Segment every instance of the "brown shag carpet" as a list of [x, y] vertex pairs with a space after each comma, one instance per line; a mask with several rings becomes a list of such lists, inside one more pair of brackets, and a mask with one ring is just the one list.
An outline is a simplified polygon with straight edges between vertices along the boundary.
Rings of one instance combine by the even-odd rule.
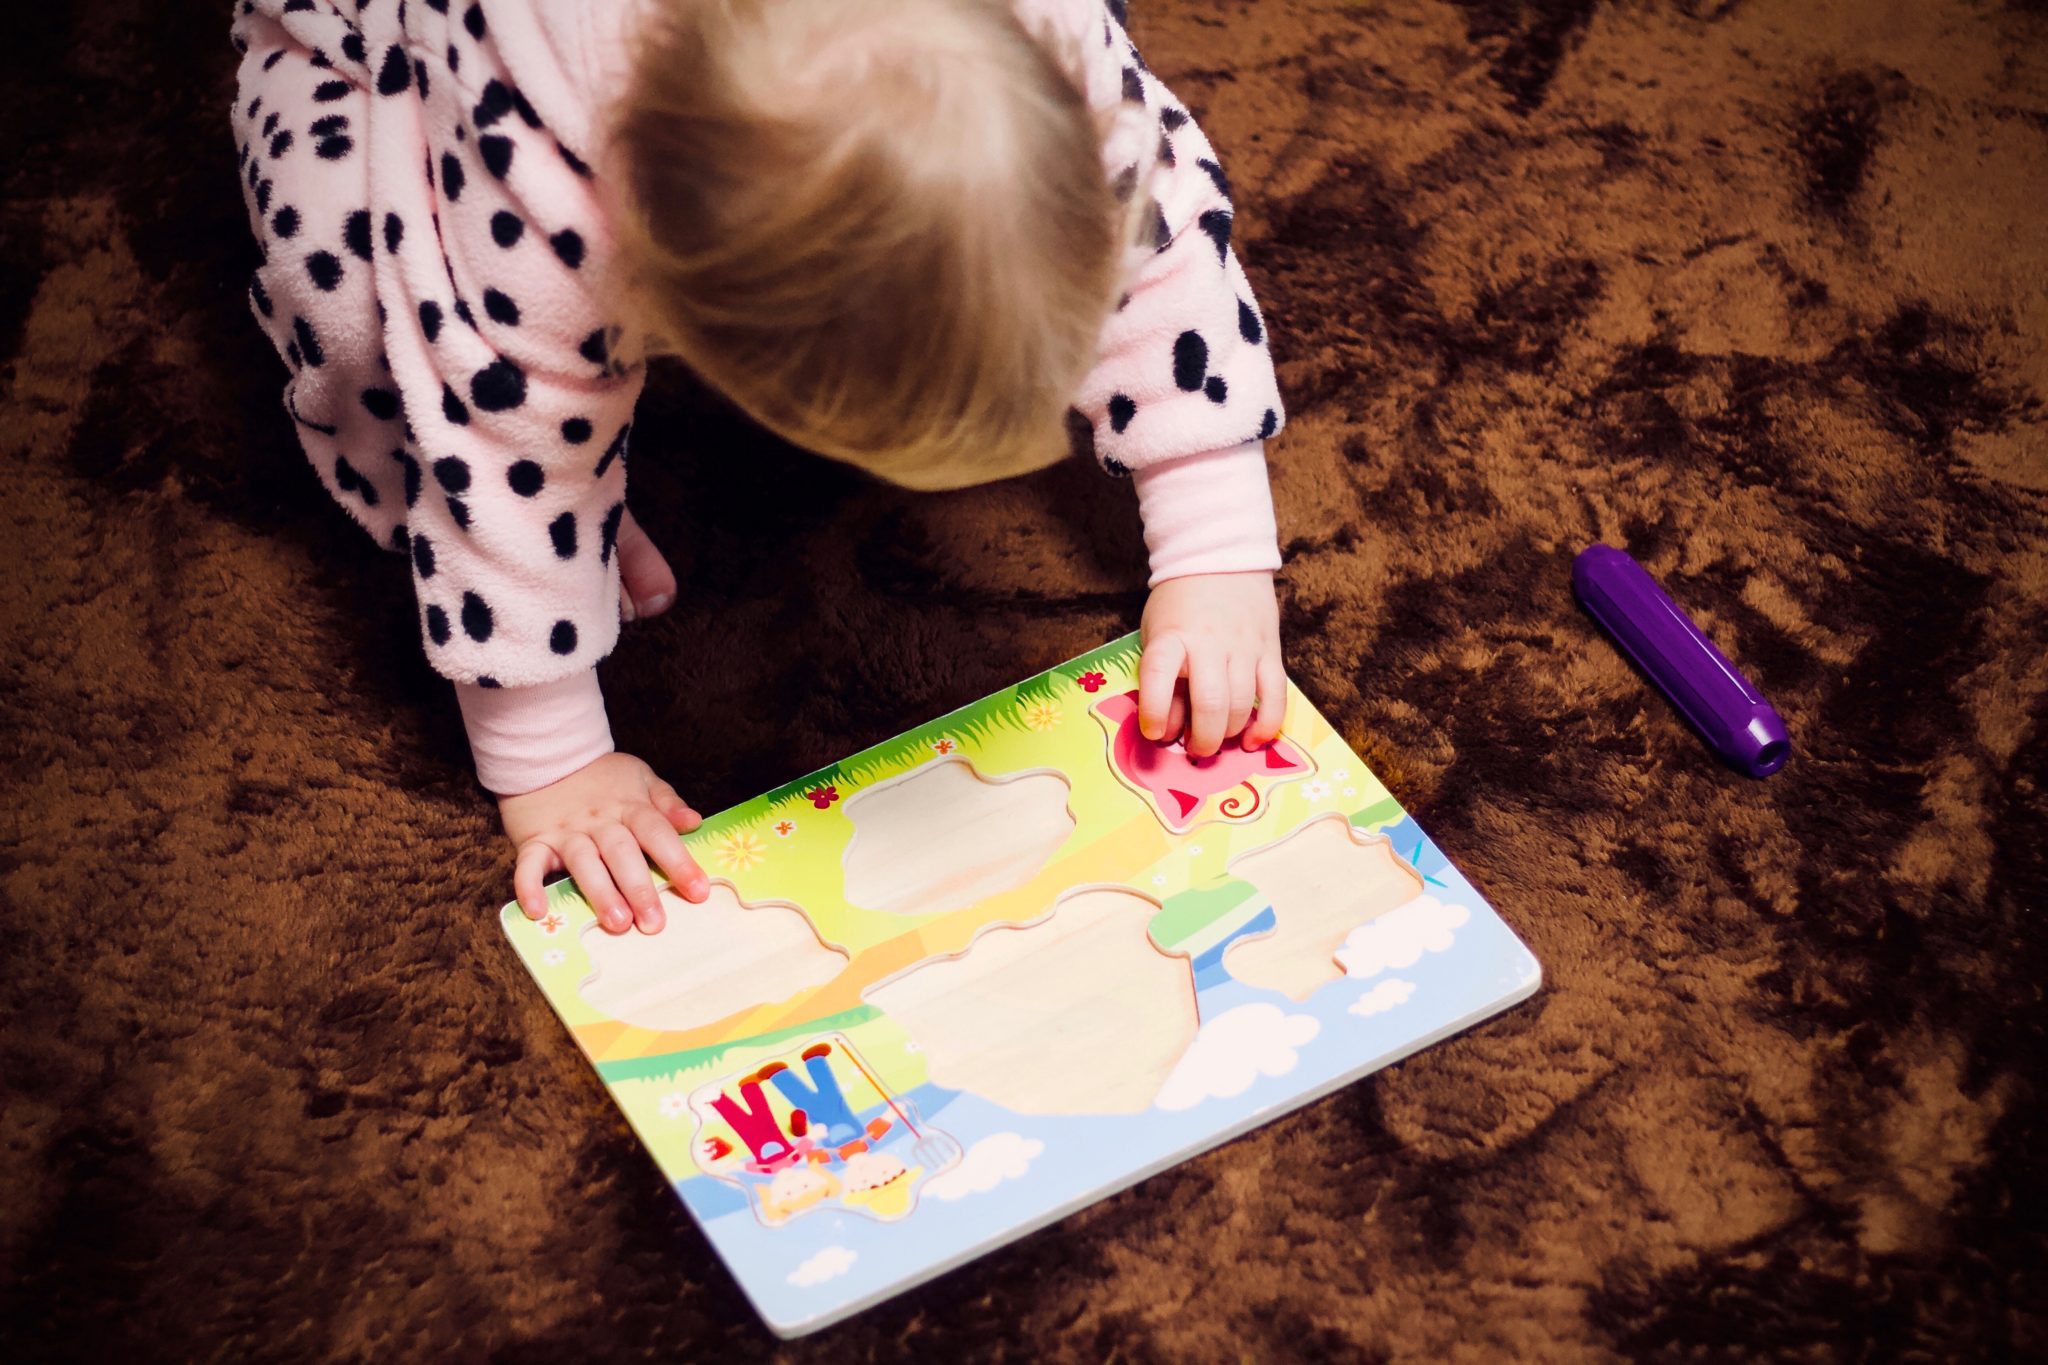
[[[0, 906], [0, 1348], [10, 1358], [1328, 1359], [1672, 1356], [1993, 1357], [2042, 1353], [2048, 853], [2048, 12], [2039, 1], [1684, 0], [1141, 4], [1136, 31], [1226, 152], [1294, 416], [1274, 458], [1292, 670], [1547, 964], [1547, 989], [1512, 1013], [805, 1344], [767, 1338], [498, 935], [511, 858], [468, 774], [453, 702], [421, 662], [404, 577], [322, 495], [277, 404], [283, 371], [244, 312], [251, 248], [233, 175], [225, 5], [93, 0], [6, 7], [0, 278]], [[1079, 467], [959, 496], [903, 496], [763, 440], [673, 375], [648, 403], [634, 476], [636, 505], [689, 584], [671, 616], [633, 631], [606, 669], [618, 734], [712, 810], [1092, 646], [1136, 622], [1142, 554], [1127, 489]], [[1720, 769], [1572, 604], [1569, 557], [1597, 538], [1645, 557], [1779, 702], [1799, 749], [1764, 783]]]

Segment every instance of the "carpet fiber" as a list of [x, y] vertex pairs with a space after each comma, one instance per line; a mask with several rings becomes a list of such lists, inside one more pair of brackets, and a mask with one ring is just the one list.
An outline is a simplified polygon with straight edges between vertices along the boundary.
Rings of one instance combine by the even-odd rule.
[[[1239, 188], [1238, 239], [1267, 307], [1293, 421], [1273, 453], [1291, 670], [1547, 965], [1544, 992], [1506, 1015], [805, 1344], [767, 1338], [498, 934], [512, 859], [468, 774], [453, 700], [422, 663], [405, 574], [322, 495], [277, 401], [284, 373], [244, 310], [250, 245], [229, 140], [226, 5], [84, 0], [6, 7], [0, 225], [0, 932], [0, 1347], [10, 1357], [1221, 1359], [1759, 1354], [1854, 1359], [2042, 1353], [2048, 863], [2048, 10], [2037, 0], [1532, 0], [1141, 4], [1132, 21], [1152, 63], [1202, 115]], [[635, 445], [634, 504], [688, 585], [669, 616], [633, 629], [605, 669], [617, 734], [710, 811], [1131, 629], [1143, 557], [1128, 488], [1076, 465], [975, 493], [906, 496], [776, 445], [672, 372], [656, 376]], [[1796, 740], [1791, 766], [1762, 783], [1721, 769], [1572, 604], [1569, 560], [1597, 538], [1641, 556], [1778, 702]]]

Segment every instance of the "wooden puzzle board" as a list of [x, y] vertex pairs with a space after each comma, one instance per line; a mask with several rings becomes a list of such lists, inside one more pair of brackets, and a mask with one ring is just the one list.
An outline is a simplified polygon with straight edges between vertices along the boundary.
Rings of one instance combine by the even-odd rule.
[[715, 881], [701, 906], [664, 892], [669, 924], [659, 935], [605, 935], [571, 882], [556, 882], [540, 922], [507, 905], [501, 919], [514, 948], [764, 1320], [785, 1337], [825, 1326], [1302, 1104], [1527, 997], [1541, 981], [1536, 961], [1305, 698], [1291, 689], [1287, 731], [1271, 749], [1198, 760], [1137, 734], [1134, 695], [1138, 642], [1132, 635], [709, 819], [685, 841]]

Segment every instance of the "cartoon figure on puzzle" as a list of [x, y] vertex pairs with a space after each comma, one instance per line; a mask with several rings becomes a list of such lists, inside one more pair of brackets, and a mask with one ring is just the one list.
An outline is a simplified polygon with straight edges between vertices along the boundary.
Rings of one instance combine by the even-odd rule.
[[921, 1180], [959, 1162], [963, 1150], [956, 1140], [922, 1122], [912, 1103], [888, 1090], [842, 1034], [830, 1034], [802, 1046], [791, 1062], [787, 1053], [744, 1074], [703, 1087], [692, 1096], [691, 1107], [699, 1121], [694, 1148], [703, 1171], [747, 1190], [760, 1221], [774, 1227], [816, 1207], [832, 1206], [855, 1211], [888, 1223], [912, 1212]]
[[1249, 821], [1260, 811], [1263, 798], [1257, 782], [1265, 781], [1268, 788], [1277, 782], [1302, 777], [1314, 771], [1313, 762], [1284, 735], [1263, 749], [1247, 751], [1229, 744], [1211, 757], [1199, 758], [1187, 754], [1184, 738], [1161, 744], [1145, 738], [1138, 727], [1138, 692], [1134, 689], [1098, 702], [1091, 709], [1107, 729], [1111, 768], [1123, 783], [1147, 799], [1169, 831], [1178, 835], [1192, 828], [1205, 805], [1213, 809], [1209, 818], [1235, 822]]

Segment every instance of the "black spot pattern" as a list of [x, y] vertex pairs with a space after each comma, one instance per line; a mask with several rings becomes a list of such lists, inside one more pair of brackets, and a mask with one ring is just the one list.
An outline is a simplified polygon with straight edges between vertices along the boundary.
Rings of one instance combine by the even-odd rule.
[[361, 404], [372, 416], [382, 420], [391, 420], [397, 417], [401, 408], [399, 396], [391, 390], [382, 388], [367, 388], [360, 395]]
[[401, 466], [404, 485], [404, 494], [406, 506], [410, 508], [416, 504], [422, 487], [422, 472], [418, 461], [402, 449], [394, 449], [391, 453], [391, 458]]
[[446, 505], [451, 518], [461, 530], [467, 531], [470, 526], [470, 514], [466, 503], [456, 497], [450, 496], [445, 498]]
[[287, 205], [279, 208], [273, 216], [271, 222], [272, 231], [279, 238], [288, 239], [296, 235], [300, 225], [299, 214], [294, 207]]
[[418, 314], [423, 333], [427, 341], [431, 343], [437, 340], [442, 322], [443, 313], [439, 304], [431, 300], [425, 300], [418, 305]]
[[1139, 73], [1134, 67], [1124, 67], [1122, 73], [1122, 92], [1124, 100], [1142, 104], [1145, 100], [1144, 87]]
[[512, 491], [523, 497], [533, 497], [541, 491], [545, 482], [545, 475], [541, 466], [535, 461], [522, 459], [511, 465], [507, 471], [507, 482]]
[[318, 289], [331, 292], [338, 287], [343, 275], [342, 263], [334, 254], [323, 250], [312, 253], [306, 258], [305, 265], [309, 277]]
[[584, 244], [580, 234], [568, 228], [552, 235], [548, 242], [558, 258], [571, 269], [579, 268], [584, 257]]
[[450, 637], [450, 628], [446, 612], [439, 605], [428, 605], [425, 612], [428, 632], [433, 644], [437, 646], [445, 645]]
[[593, 433], [592, 425], [588, 419], [580, 417], [574, 417], [564, 421], [560, 428], [563, 439], [569, 444], [578, 445], [586, 443]]
[[483, 297], [485, 312], [494, 321], [505, 326], [516, 326], [520, 320], [520, 312], [514, 300], [495, 288], [486, 288]]
[[1209, 375], [1205, 381], [1203, 387], [1206, 396], [1214, 403], [1221, 404], [1225, 402], [1227, 397], [1227, 384], [1222, 375]]
[[556, 557], [569, 560], [575, 556], [577, 548], [577, 527], [574, 512], [563, 512], [549, 524], [548, 532]]
[[274, 315], [274, 305], [263, 285], [259, 274], [252, 274], [249, 287], [252, 299], [260, 313], [266, 318]]
[[479, 643], [488, 641], [494, 629], [494, 622], [491, 610], [481, 597], [471, 591], [465, 591], [462, 598], [461, 620], [465, 633], [473, 640]]
[[352, 139], [345, 135], [339, 134], [322, 139], [315, 147], [316, 155], [321, 159], [330, 161], [342, 159], [351, 151], [354, 145]]
[[518, 408], [525, 400], [526, 387], [524, 372], [514, 363], [501, 356], [484, 369], [473, 375], [470, 384], [471, 400], [485, 412], [500, 412]]
[[295, 341], [306, 365], [317, 368], [324, 364], [324, 351], [314, 330], [303, 316], [296, 316], [292, 324]]
[[344, 225], [344, 241], [351, 253], [359, 259], [367, 262], [372, 259], [373, 247], [372, 219], [369, 210], [363, 209], [350, 213]]
[[480, 40], [485, 36], [486, 28], [485, 20], [479, 5], [472, 3], [466, 9], [463, 18], [464, 27], [472, 38]]
[[479, 131], [491, 127], [513, 109], [512, 91], [502, 82], [494, 79], [488, 82], [472, 112], [472, 123]]
[[380, 95], [389, 96], [402, 93], [410, 87], [412, 69], [401, 45], [394, 44], [387, 49], [378, 74], [376, 88]]
[[615, 547], [625, 508], [623, 502], [616, 502], [608, 510], [601, 525], [600, 562], [608, 565]]
[[1206, 375], [1209, 351], [1206, 343], [1197, 330], [1187, 330], [1180, 334], [1174, 343], [1174, 379], [1180, 389], [1191, 392], [1201, 388]]
[[615, 459], [624, 456], [628, 443], [632, 424], [628, 423], [622, 427], [609, 444], [593, 472], [593, 477], [602, 477]]
[[425, 534], [413, 536], [411, 548], [414, 566], [418, 577], [423, 580], [431, 579], [436, 571], [435, 558], [431, 543]]
[[493, 239], [499, 247], [508, 249], [516, 245], [523, 235], [525, 224], [523, 220], [509, 211], [501, 209], [494, 213], [489, 224]]
[[1136, 412], [1136, 403], [1125, 394], [1119, 393], [1112, 396], [1108, 402], [1107, 409], [1113, 432], [1120, 434], [1125, 431]]
[[446, 198], [451, 203], [458, 200], [465, 184], [465, 173], [460, 163], [452, 152], [444, 152], [441, 159], [442, 188]]
[[1220, 194], [1227, 200], [1231, 198], [1231, 189], [1227, 178], [1221, 166], [1213, 160], [1206, 158], [1198, 158], [1197, 164], [1211, 179]]
[[1178, 130], [1188, 122], [1188, 115], [1184, 110], [1173, 106], [1168, 106], [1161, 111], [1160, 120], [1163, 128], [1170, 133]]
[[450, 423], [456, 425], [467, 425], [471, 419], [467, 407], [450, 386], [444, 383], [442, 404], [444, 417]]
[[1197, 225], [1212, 241], [1217, 248], [1219, 263], [1226, 258], [1230, 244], [1234, 216], [1229, 211], [1212, 209], [1204, 212], [1197, 218]]
[[383, 235], [387, 252], [395, 254], [403, 241], [404, 227], [402, 219], [395, 212], [386, 212], [383, 224]]
[[1264, 413], [1258, 435], [1258, 439], [1267, 439], [1274, 435], [1278, 429], [1278, 415], [1275, 409], [1267, 408]]
[[550, 633], [550, 648], [555, 654], [562, 655], [574, 654], [577, 646], [578, 634], [573, 623], [567, 620], [557, 620]]
[[336, 79], [322, 82], [314, 88], [312, 97], [314, 101], [324, 103], [336, 101], [347, 97], [351, 87], [347, 81]]
[[1240, 298], [1238, 302], [1238, 318], [1240, 335], [1248, 343], [1256, 345], [1263, 341], [1263, 329], [1258, 315], [1248, 302]]
[[604, 329], [600, 328], [589, 333], [579, 345], [579, 354], [594, 364], [605, 365], [607, 358], [607, 345]]
[[466, 461], [458, 457], [439, 458], [433, 462], [432, 470], [437, 482], [449, 494], [461, 494], [469, 488], [471, 480], [471, 472]]
[[268, 153], [273, 160], [282, 156], [293, 144], [294, 136], [290, 129], [277, 132], [271, 139], [269, 144]]
[[374, 485], [351, 466], [345, 456], [337, 456], [334, 474], [336, 484], [342, 491], [356, 494], [370, 508], [378, 505], [378, 495]]
[[478, 150], [487, 170], [497, 179], [503, 180], [508, 172], [513, 158], [514, 144], [507, 138], [500, 135], [486, 135], [478, 139]]

